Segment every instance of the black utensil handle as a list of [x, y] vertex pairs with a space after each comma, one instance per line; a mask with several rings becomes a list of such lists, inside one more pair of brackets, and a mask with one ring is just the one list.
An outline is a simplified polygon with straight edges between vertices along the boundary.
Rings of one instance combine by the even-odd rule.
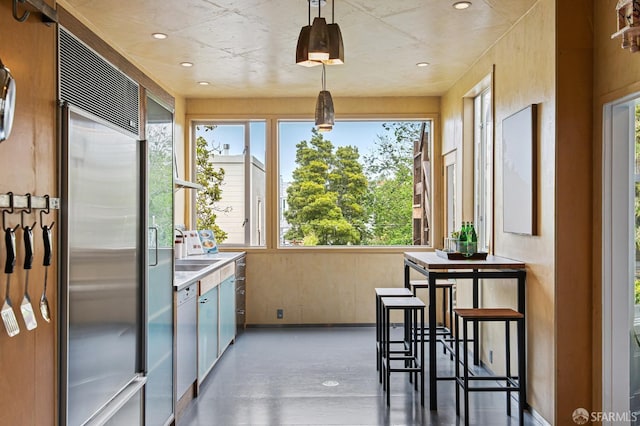
[[16, 247], [15, 236], [15, 231], [10, 228], [6, 228], [5, 231], [6, 260], [5, 269], [5, 274], [9, 274], [13, 273], [14, 268], [16, 259], [15, 256]]
[[27, 270], [32, 268], [33, 258], [33, 232], [32, 227], [27, 226], [23, 228], [23, 236], [25, 251], [23, 269]]
[[44, 251], [43, 266], [49, 266], [51, 263], [52, 253], [51, 232], [51, 228], [42, 226], [43, 233]]

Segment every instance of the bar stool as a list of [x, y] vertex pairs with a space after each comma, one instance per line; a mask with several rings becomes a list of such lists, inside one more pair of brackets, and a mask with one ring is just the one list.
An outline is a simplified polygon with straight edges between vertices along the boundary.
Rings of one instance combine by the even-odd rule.
[[[507, 392], [507, 415], [511, 417], [511, 393], [517, 391], [519, 395], [518, 411], [519, 425], [523, 425], [523, 406], [525, 386], [525, 346], [524, 325], [524, 315], [512, 309], [502, 308], [472, 308], [466, 309], [458, 308], [454, 310], [456, 327], [455, 342], [456, 384], [455, 394], [456, 400], [456, 415], [460, 415], [459, 393], [461, 387], [464, 392], [464, 407], [465, 415], [464, 424], [469, 425], [469, 392]], [[470, 378], [469, 369], [468, 342], [468, 323], [474, 323], [478, 324], [482, 322], [503, 322], [505, 326], [505, 376], [483, 376], [475, 375]], [[518, 331], [517, 342], [518, 376], [512, 376], [511, 371], [510, 323], [516, 322]], [[471, 386], [470, 382], [474, 380], [499, 382], [494, 386]], [[459, 352], [460, 334], [459, 321], [462, 317], [462, 336], [463, 358], [461, 363]], [[461, 365], [463, 370], [462, 375], [460, 371]], [[500, 382], [504, 382], [503, 386]]]
[[[385, 297], [412, 297], [413, 295], [409, 289], [402, 287], [400, 288], [396, 287], [394, 288], [375, 288], [376, 296], [376, 367], [379, 372], [379, 380], [382, 384], [382, 375], [381, 364], [382, 360], [381, 341], [382, 307], [380, 298]], [[400, 341], [396, 340], [389, 343], [404, 343], [404, 340]]]
[[[441, 289], [442, 293], [442, 302], [441, 306], [442, 314], [442, 325], [437, 326], [436, 331], [436, 335], [442, 337], [438, 340], [443, 344], [443, 350], [445, 354], [448, 348], [450, 351], [451, 358], [453, 358], [453, 348], [449, 345], [454, 341], [452, 332], [454, 315], [453, 310], [453, 290], [455, 283], [441, 280], [436, 282], [436, 292]], [[413, 296], [417, 296], [417, 289], [429, 289], [429, 280], [411, 280], [409, 281]], [[424, 331], [427, 326], [422, 324], [422, 335], [424, 339]], [[448, 307], [448, 316], [447, 313], [447, 305]], [[446, 319], [448, 319], [448, 328], [447, 323]], [[424, 341], [428, 341], [427, 337]]]
[[[381, 297], [382, 314], [381, 335], [381, 346], [382, 360], [381, 368], [383, 375], [383, 388], [387, 393], [386, 398], [387, 406], [390, 406], [390, 372], [409, 372], [409, 382], [414, 382], [414, 389], [418, 391], [418, 379], [420, 384], [421, 405], [424, 406], [424, 353], [423, 342], [418, 336], [416, 325], [424, 323], [424, 311], [425, 305], [418, 297]], [[392, 350], [390, 334], [390, 315], [392, 310], [401, 310], [404, 314], [404, 330], [406, 341], [402, 350]], [[404, 361], [402, 366], [392, 366], [392, 361]], [[412, 379], [415, 374], [415, 381]]]

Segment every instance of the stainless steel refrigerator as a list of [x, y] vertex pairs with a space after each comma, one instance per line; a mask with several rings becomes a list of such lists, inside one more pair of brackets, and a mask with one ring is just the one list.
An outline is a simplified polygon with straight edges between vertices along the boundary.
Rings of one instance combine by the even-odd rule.
[[96, 424], [143, 424], [144, 352], [144, 323], [145, 317], [143, 279], [145, 259], [146, 236], [141, 181], [141, 155], [142, 145], [137, 136], [78, 108], [65, 106], [62, 110], [62, 143], [61, 228], [61, 316], [60, 320], [61, 344], [61, 424], [73, 425]]

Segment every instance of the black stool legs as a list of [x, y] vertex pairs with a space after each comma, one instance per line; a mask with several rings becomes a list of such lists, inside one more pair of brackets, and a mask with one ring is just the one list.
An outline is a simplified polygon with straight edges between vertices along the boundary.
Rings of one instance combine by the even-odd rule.
[[[390, 376], [392, 372], [408, 372], [410, 382], [412, 382], [416, 391], [420, 388], [421, 403], [424, 407], [424, 354], [423, 341], [419, 337], [416, 325], [424, 323], [424, 312], [425, 304], [416, 297], [380, 297], [380, 304], [382, 311], [380, 328], [381, 332], [381, 368], [383, 389], [387, 392], [386, 397], [387, 406], [390, 406]], [[404, 341], [392, 341], [390, 334], [391, 329], [390, 316], [392, 310], [401, 310], [404, 315]], [[395, 343], [402, 343], [402, 349], [393, 349], [391, 345]], [[401, 361], [403, 365], [395, 365]]]
[[[519, 392], [518, 414], [519, 424], [524, 425], [525, 373], [525, 336], [521, 331], [524, 327], [524, 315], [511, 309], [493, 308], [484, 308], [482, 309], [455, 309], [455, 321], [457, 329], [455, 339], [456, 387], [455, 391], [456, 403], [456, 414], [460, 416], [460, 390], [463, 389], [463, 400], [465, 416], [464, 424], [469, 425], [469, 392], [493, 392], [498, 391], [505, 392], [507, 396], [507, 415], [511, 416], [511, 392]], [[503, 322], [505, 326], [505, 376], [486, 376], [470, 375], [469, 371], [468, 336], [468, 327], [469, 323], [476, 325], [482, 322]], [[513, 321], [517, 324], [518, 332], [517, 340], [518, 356], [518, 376], [513, 376], [511, 370], [511, 359], [510, 325]], [[471, 385], [471, 381], [495, 381], [499, 384], [494, 386]], [[462, 319], [462, 361], [460, 357], [460, 319]], [[459, 368], [463, 369], [462, 374]]]

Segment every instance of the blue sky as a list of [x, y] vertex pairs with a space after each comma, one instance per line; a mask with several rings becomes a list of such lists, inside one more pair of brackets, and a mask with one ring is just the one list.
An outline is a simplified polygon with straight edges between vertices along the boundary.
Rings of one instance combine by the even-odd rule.
[[[361, 156], [371, 153], [373, 142], [377, 140], [377, 136], [386, 133], [382, 127], [382, 121], [378, 122], [370, 121], [340, 121], [335, 124], [332, 131], [323, 133], [324, 139], [331, 141], [334, 147], [351, 145], [357, 147]], [[280, 171], [283, 181], [291, 181], [292, 172], [296, 168], [295, 159], [296, 144], [303, 140], [309, 141], [312, 135], [311, 131], [314, 126], [314, 122], [310, 121], [308, 122], [280, 122]]]

